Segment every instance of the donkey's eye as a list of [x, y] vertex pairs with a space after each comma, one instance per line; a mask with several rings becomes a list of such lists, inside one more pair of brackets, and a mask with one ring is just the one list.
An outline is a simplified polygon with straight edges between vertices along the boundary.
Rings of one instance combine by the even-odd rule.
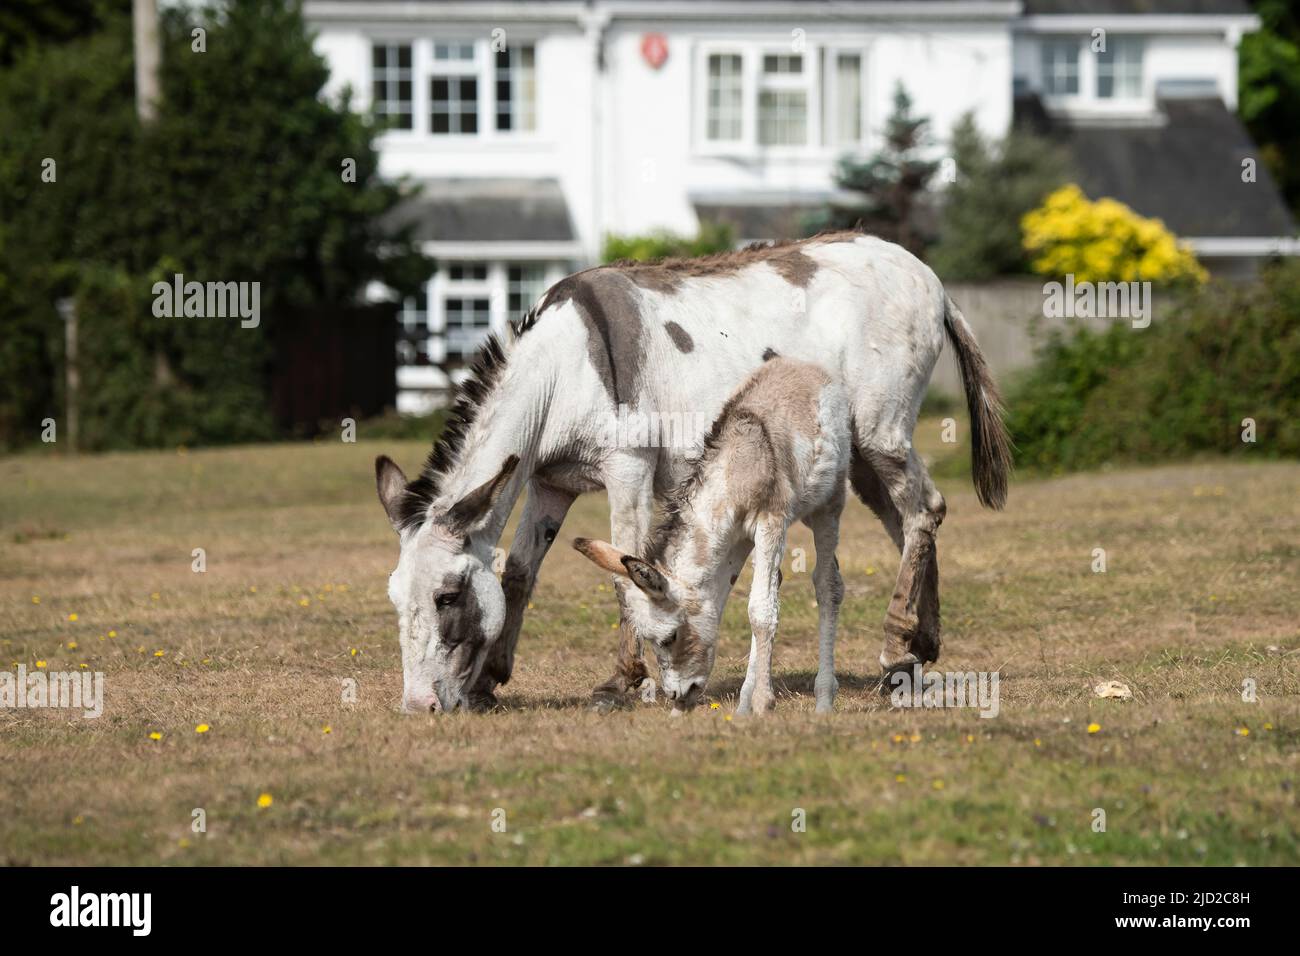
[[461, 592], [456, 592], [446, 593], [438, 595], [435, 599], [435, 606], [439, 609], [444, 609], [457, 603], [461, 596]]

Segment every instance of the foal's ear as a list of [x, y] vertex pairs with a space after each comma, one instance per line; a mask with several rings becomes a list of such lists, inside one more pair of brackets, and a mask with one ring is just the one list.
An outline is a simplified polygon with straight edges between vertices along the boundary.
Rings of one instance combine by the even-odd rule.
[[379, 498], [394, 529], [400, 531], [400, 503], [407, 485], [406, 477], [398, 465], [386, 456], [381, 455], [376, 458], [375, 465], [376, 484]]
[[627, 556], [622, 551], [603, 541], [581, 538], [576, 538], [573, 542], [573, 547], [599, 567], [614, 574], [629, 576], [628, 570], [623, 563], [623, 559]]
[[512, 454], [506, 458], [498, 474], [467, 494], [447, 512], [444, 522], [455, 535], [464, 535], [470, 533], [474, 528], [487, 514], [500, 497], [519, 463], [519, 457]]
[[623, 555], [622, 562], [629, 577], [636, 586], [651, 597], [659, 599], [667, 598], [669, 589], [667, 580], [661, 572], [653, 565], [639, 558], [629, 555]]

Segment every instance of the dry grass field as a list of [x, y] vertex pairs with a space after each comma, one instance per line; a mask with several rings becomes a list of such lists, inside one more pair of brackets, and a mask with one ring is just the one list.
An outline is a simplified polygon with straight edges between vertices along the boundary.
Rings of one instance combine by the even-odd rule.
[[[399, 716], [400, 660], [386, 582], [397, 547], [373, 492], [372, 458], [383, 450], [413, 472], [426, 445], [362, 441], [69, 458], [36, 454], [0, 459], [0, 664], [105, 673], [106, 711], [92, 721], [65, 710], [0, 709], [0, 863], [13, 864], [764, 863], [979, 864], [1291, 864], [1300, 862], [1300, 464], [1213, 462], [1015, 482], [1006, 513], [982, 511], [933, 421], [922, 423], [917, 440], [937, 462], [950, 513], [939, 537], [946, 644], [938, 669], [1000, 672], [1000, 714], [983, 720], [972, 710], [896, 710], [878, 693], [875, 660], [897, 557], [875, 520], [855, 501], [847, 511], [840, 557], [847, 588], [838, 653], [841, 688], [834, 716], [813, 714], [816, 612], [810, 578], [788, 562], [776, 662], [778, 710], [767, 719], [732, 718], [748, 648], [743, 577], [729, 606], [708, 706], [673, 721], [665, 704], [639, 704], [605, 716], [588, 712], [588, 692], [611, 668], [617, 611], [607, 579], [569, 548], [558, 546], [545, 563], [500, 711], [487, 715]], [[575, 506], [561, 538], [607, 533], [604, 498], [592, 495]], [[1133, 689], [1131, 701], [1097, 699], [1092, 686], [1115, 678]], [[1106, 549], [1107, 572], [1092, 573], [1093, 548]], [[191, 570], [193, 549], [206, 549], [206, 572]], [[810, 535], [800, 528], [791, 545], [811, 550]], [[1257, 686], [1257, 701], [1242, 700], [1245, 680]], [[1096, 808], [1105, 810], [1105, 832], [1093, 830]], [[201, 808], [207, 832], [191, 827]]]

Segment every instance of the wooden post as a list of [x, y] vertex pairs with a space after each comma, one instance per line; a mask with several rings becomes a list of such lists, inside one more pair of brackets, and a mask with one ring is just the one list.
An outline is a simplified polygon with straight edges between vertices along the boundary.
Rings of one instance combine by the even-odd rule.
[[65, 323], [65, 411], [66, 415], [65, 430], [67, 443], [69, 451], [74, 454], [78, 451], [79, 408], [78, 335], [78, 326], [75, 300], [70, 297], [61, 299], [57, 303], [57, 308]]
[[135, 62], [135, 80], [137, 113], [142, 125], [153, 121], [157, 114], [157, 105], [160, 94], [159, 74], [160, 54], [160, 41], [156, 0], [133, 0], [133, 27]]

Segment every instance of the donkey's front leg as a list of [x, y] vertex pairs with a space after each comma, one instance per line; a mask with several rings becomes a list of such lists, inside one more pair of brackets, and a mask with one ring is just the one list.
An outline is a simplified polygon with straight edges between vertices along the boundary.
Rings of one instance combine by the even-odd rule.
[[[653, 517], [654, 505], [653, 491], [654, 459], [648, 455], [629, 454], [618, 458], [606, 469], [605, 482], [611, 511], [611, 543], [620, 550], [635, 555], [642, 555]], [[639, 639], [632, 627], [626, 610], [625, 591], [630, 585], [624, 577], [614, 576], [614, 586], [620, 608], [618, 657], [614, 674], [593, 690], [593, 702], [598, 708], [606, 709], [620, 702], [626, 692], [639, 686], [648, 676]]]
[[741, 689], [737, 714], [764, 713], [775, 708], [775, 697], [771, 682], [771, 664], [774, 641], [779, 619], [779, 588], [786, 533], [784, 522], [760, 521], [756, 531], [753, 555], [754, 573], [748, 608], [752, 632], [751, 655], [746, 680]]
[[505, 599], [505, 615], [501, 633], [471, 694], [471, 700], [479, 707], [492, 706], [495, 688], [508, 682], [512, 674], [514, 655], [519, 638], [524, 614], [542, 562], [557, 534], [575, 496], [534, 478], [528, 483], [526, 500], [505, 564], [501, 581]]

